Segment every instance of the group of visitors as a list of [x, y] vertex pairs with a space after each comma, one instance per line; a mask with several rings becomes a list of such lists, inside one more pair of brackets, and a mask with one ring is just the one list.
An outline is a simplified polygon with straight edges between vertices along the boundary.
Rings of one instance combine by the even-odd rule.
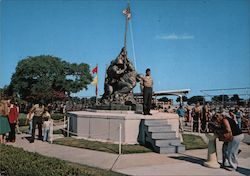
[[[19, 110], [19, 109], [16, 103], [12, 100], [2, 100], [0, 103], [0, 141], [1, 143], [10, 142], [15, 142], [16, 138], [16, 126], [18, 122]], [[8, 138], [6, 138], [7, 135], [5, 134], [8, 134]]]
[[[183, 107], [181, 104], [176, 111], [180, 118], [179, 125], [180, 123], [180, 130], [183, 131], [183, 124], [186, 122], [191, 122], [192, 130], [194, 132], [209, 132], [208, 124], [216, 113], [216, 110], [214, 107], [212, 109], [208, 102], [202, 106], [201, 106], [199, 102], [198, 101], [193, 108], [190, 108], [190, 106]], [[236, 107], [225, 109], [220, 108], [220, 110], [217, 110], [224, 114], [225, 116], [230, 117], [235, 120], [236, 123], [240, 129], [244, 129], [249, 130], [250, 121], [249, 117], [249, 113], [246, 108], [245, 111], [241, 108], [237, 106]]]
[[[33, 143], [35, 138], [35, 131], [37, 125], [38, 127], [38, 139], [45, 141], [49, 141], [50, 137], [50, 134], [53, 123], [51, 117], [48, 106], [45, 106], [43, 102], [41, 101], [40, 101], [31, 106], [26, 118], [26, 124], [29, 124], [29, 134], [31, 135], [31, 139], [30, 142]], [[16, 131], [18, 130], [19, 116], [19, 108], [16, 102], [12, 100], [1, 100], [0, 103], [0, 143], [13, 142], [13, 144], [16, 140]], [[42, 133], [43, 130], [43, 135]]]
[[[224, 142], [222, 149], [223, 158], [222, 167], [228, 170], [232, 171], [237, 169], [238, 165], [238, 161], [237, 154], [238, 156], [240, 142], [243, 140], [244, 136], [242, 133], [242, 121], [244, 114], [238, 106], [234, 109], [229, 109], [228, 113], [227, 113], [221, 109], [219, 113], [215, 112], [211, 110], [209, 104], [205, 104], [201, 109], [199, 102], [193, 108], [190, 113], [191, 117], [193, 120], [193, 124], [192, 124], [194, 133], [198, 131], [200, 127], [201, 132], [214, 132], [218, 136], [219, 140]], [[181, 104], [176, 112], [179, 116], [179, 127], [180, 131], [183, 131], [184, 120], [188, 112]], [[249, 121], [248, 124], [249, 127]]]
[[[38, 138], [39, 140], [48, 141], [50, 138], [50, 132], [53, 124], [49, 110], [48, 106], [45, 106], [43, 102], [44, 101], [40, 101], [36, 103], [32, 106], [32, 107], [27, 115], [26, 124], [29, 123], [29, 133], [31, 134], [31, 138], [30, 143], [34, 143], [35, 135], [35, 131], [37, 125], [38, 127]], [[43, 131], [43, 135], [42, 136], [42, 131]], [[43, 130], [42, 129], [43, 126]]]

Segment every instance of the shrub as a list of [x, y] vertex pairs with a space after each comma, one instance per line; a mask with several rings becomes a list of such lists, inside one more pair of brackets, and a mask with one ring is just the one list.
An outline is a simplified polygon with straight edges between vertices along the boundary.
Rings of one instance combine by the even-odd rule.
[[[22, 113], [20, 113], [19, 116], [18, 121], [19, 119], [19, 126], [25, 126], [26, 116], [28, 114]], [[55, 113], [51, 115], [51, 118], [54, 120], [58, 120], [63, 119], [64, 115], [64, 114], [59, 113]]]
[[7, 176], [13, 176], [11, 175], [20, 176], [44, 176], [73, 175], [120, 175], [120, 174], [103, 170], [90, 167], [77, 165], [61, 160], [54, 158], [42, 156], [42, 155], [25, 151], [22, 149], [4, 145], [0, 143], [0, 159], [1, 157], [0, 166], [0, 175]]
[[19, 119], [19, 126], [25, 126], [26, 116], [26, 114], [22, 113], [20, 113], [19, 116], [18, 121]]
[[54, 120], [59, 120], [64, 118], [64, 114], [59, 113], [55, 113], [51, 115], [51, 118]]

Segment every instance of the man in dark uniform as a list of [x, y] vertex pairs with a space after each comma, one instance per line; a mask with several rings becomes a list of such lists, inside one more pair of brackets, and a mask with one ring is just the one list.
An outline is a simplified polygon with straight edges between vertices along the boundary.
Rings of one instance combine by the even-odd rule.
[[151, 76], [151, 72], [149, 68], [147, 68], [146, 71], [146, 76], [144, 77], [142, 77], [142, 79], [141, 83], [143, 87], [143, 109], [144, 115], [153, 115], [150, 112], [151, 105], [152, 99], [152, 93], [153, 81]]

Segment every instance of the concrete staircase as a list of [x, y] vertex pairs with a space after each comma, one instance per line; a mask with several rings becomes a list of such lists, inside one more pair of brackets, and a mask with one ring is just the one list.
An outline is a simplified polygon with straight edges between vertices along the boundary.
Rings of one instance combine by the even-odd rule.
[[185, 151], [185, 146], [181, 144], [180, 139], [176, 137], [176, 132], [171, 130], [171, 125], [168, 124], [166, 120], [143, 120], [141, 124], [142, 135], [141, 142], [148, 145], [148, 143], [152, 147], [154, 151], [160, 153], [160, 154], [175, 153], [180, 153]]

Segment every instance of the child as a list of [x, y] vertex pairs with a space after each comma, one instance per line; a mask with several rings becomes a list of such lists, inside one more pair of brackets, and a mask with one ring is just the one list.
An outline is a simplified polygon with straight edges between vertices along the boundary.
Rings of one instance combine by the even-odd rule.
[[42, 116], [44, 120], [43, 125], [44, 133], [43, 137], [43, 141], [48, 141], [48, 140], [50, 137], [49, 133], [50, 135], [50, 133], [52, 122], [50, 114], [49, 114], [47, 109], [45, 109], [45, 111]]
[[31, 136], [32, 134], [32, 127], [33, 129], [32, 124], [32, 118], [33, 120], [34, 113], [28, 113], [26, 117], [26, 121], [25, 124], [27, 125], [29, 122], [29, 132], [28, 132]]

